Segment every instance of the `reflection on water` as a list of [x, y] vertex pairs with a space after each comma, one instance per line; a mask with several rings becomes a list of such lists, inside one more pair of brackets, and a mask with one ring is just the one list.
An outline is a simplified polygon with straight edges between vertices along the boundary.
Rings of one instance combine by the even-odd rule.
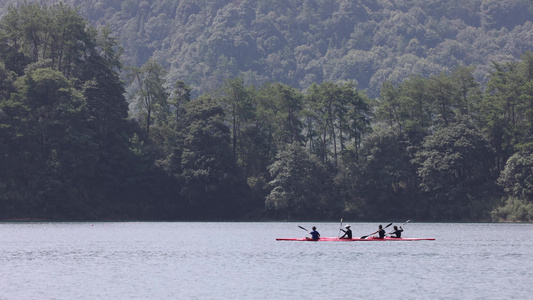
[[[339, 223], [185, 223], [0, 223], [0, 299], [347, 299], [528, 299], [533, 292], [532, 276], [533, 228], [530, 224], [440, 224], [411, 222], [405, 226], [404, 237], [434, 237], [437, 241], [397, 242], [298, 242], [275, 241], [275, 237], [301, 237], [307, 235], [297, 225], [308, 227], [316, 225], [322, 236], [337, 236]], [[355, 236], [364, 235], [376, 229], [377, 223], [350, 223]]]

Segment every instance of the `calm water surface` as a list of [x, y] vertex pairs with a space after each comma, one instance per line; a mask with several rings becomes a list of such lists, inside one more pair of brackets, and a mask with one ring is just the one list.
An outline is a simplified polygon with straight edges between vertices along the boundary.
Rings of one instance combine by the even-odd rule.
[[[436, 241], [398, 242], [298, 242], [276, 241], [275, 237], [301, 237], [307, 235], [297, 225], [309, 228], [316, 225], [323, 236], [337, 236], [339, 223], [187, 223], [0, 223], [0, 299], [533, 299], [533, 226], [529, 224], [443, 224], [411, 222], [404, 226], [404, 237], [434, 237]], [[376, 230], [378, 223], [350, 223], [355, 236], [366, 235]]]

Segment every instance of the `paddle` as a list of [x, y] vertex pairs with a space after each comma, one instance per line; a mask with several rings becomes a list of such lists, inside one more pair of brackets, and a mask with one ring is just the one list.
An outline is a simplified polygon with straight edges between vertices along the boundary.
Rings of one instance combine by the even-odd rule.
[[307, 229], [301, 226], [297, 226], [300, 228], [308, 232], [309, 232]]
[[[376, 233], [376, 232], [372, 233], [371, 234], [360, 237], [360, 239], [364, 239], [373, 234]], [[388, 223], [390, 224], [386, 225], [383, 229], [387, 228], [393, 224], [394, 223]]]
[[[398, 227], [400, 227], [400, 228], [406, 224], [411, 221], [410, 219], [408, 220]], [[391, 233], [388, 233], [386, 234], [390, 235], [394, 232], [389, 232]]]
[[406, 224], [411, 221], [410, 219], [408, 220], [401, 225], [400, 227], [404, 226]]
[[343, 218], [341, 218], [340, 221], [340, 227], [338, 235], [338, 237], [340, 237], [340, 233], [342, 229]]

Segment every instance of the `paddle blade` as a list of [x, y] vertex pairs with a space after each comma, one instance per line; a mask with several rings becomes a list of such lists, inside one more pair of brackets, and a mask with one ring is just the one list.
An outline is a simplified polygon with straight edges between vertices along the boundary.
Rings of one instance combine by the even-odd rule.
[[369, 236], [367, 235], [365, 236], [360, 237], [360, 239], [365, 239]]
[[394, 223], [390, 223], [383, 228], [387, 228], [393, 224]]

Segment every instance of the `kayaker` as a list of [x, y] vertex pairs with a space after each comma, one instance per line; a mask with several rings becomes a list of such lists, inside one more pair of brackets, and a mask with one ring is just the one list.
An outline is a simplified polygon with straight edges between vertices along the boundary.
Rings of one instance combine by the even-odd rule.
[[314, 226], [313, 225], [311, 233], [310, 231], [309, 233], [311, 234], [311, 238], [309, 239], [316, 240], [320, 239], [320, 235], [318, 231], [316, 231], [316, 227]]
[[404, 231], [402, 227], [400, 225], [399, 230], [397, 226], [395, 226], [393, 227], [394, 231], [390, 233], [391, 235], [392, 236], [390, 237], [401, 238], [401, 235], [403, 231]]
[[352, 239], [352, 232], [350, 228], [351, 227], [350, 225], [346, 225], [345, 228], [347, 230], [341, 229], [340, 230], [344, 232], [344, 235], [339, 238], [344, 239]]
[[385, 233], [386, 233], [382, 226], [383, 225], [379, 225], [378, 229], [379, 227], [379, 229], [375, 232], [371, 234], [376, 234], [377, 232], [379, 236], [377, 238], [383, 239], [385, 237]]

